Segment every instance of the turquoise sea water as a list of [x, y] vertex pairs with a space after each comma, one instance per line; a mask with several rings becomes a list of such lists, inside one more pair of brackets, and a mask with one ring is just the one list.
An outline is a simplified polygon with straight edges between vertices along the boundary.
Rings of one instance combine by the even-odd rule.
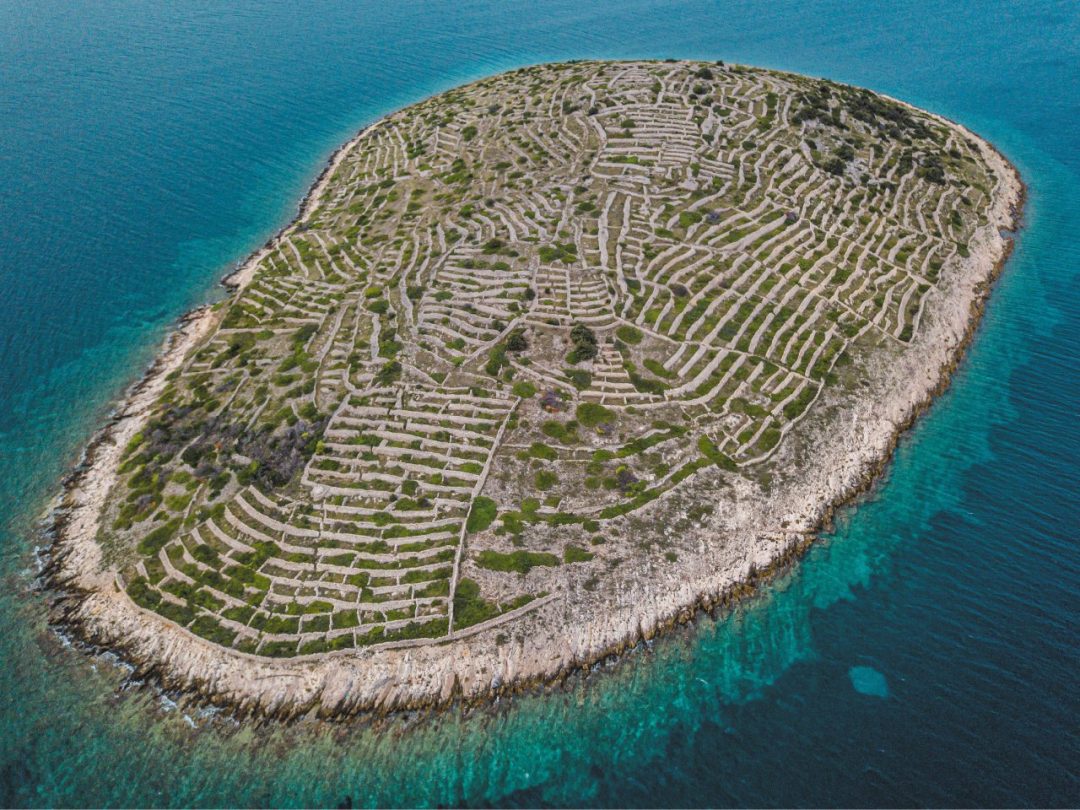
[[[1080, 803], [1079, 645], [1080, 361], [1080, 12], [1074, 2], [690, 2], [546, 2], [272, 3], [0, 2], [0, 634], [0, 805], [326, 804], [705, 805], [1075, 805]], [[146, 689], [121, 689], [123, 670], [67, 649], [44, 625], [46, 595], [33, 591], [36, 517], [115, 397], [144, 367], [176, 316], [211, 296], [223, 271], [287, 220], [328, 153], [360, 126], [399, 106], [478, 76], [532, 62], [570, 57], [719, 57], [870, 86], [959, 120], [997, 143], [1023, 172], [1031, 191], [1026, 227], [967, 361], [949, 391], [902, 445], [885, 481], [789, 574], [729, 616], [709, 620], [555, 693], [517, 698], [489, 711], [370, 726], [241, 727], [172, 705]]]

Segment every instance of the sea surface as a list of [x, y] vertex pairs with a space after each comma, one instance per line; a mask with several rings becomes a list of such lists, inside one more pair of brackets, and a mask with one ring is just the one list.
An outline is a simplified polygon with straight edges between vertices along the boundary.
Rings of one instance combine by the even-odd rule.
[[[1080, 805], [1080, 407], [1080, 6], [1073, 0], [1031, 2], [930, 0], [703, 2], [459, 0], [455, 2], [219, 2], [0, 0], [0, 805], [857, 805]], [[472, 79], [528, 63], [586, 57], [721, 59], [801, 72], [874, 88], [958, 120], [995, 142], [1022, 172], [1030, 191], [1025, 227], [974, 345], [948, 392], [905, 440], [880, 487], [841, 519], [795, 570], [728, 615], [706, 619], [562, 690], [505, 701], [494, 709], [366, 725], [240, 726], [124, 683], [124, 669], [73, 650], [45, 626], [46, 595], [34, 589], [39, 517], [84, 444], [184, 310], [220, 295], [216, 280], [288, 219], [330, 152], [363, 125], [394, 109]]]

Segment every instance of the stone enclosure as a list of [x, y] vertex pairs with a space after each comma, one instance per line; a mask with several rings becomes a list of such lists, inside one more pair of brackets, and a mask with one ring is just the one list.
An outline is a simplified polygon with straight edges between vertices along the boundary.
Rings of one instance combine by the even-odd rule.
[[[563, 589], [563, 599], [591, 600], [655, 566], [680, 566], [694, 548], [669, 538], [724, 507], [700, 481], [768, 480], [790, 431], [813, 414], [825, 388], [857, 388], [873, 357], [889, 357], [911, 345], [946, 264], [966, 257], [973, 230], [985, 223], [996, 179], [975, 144], [941, 121], [861, 89], [751, 68], [691, 62], [579, 63], [524, 68], [445, 93], [389, 116], [364, 132], [336, 164], [307, 214], [269, 245], [246, 285], [217, 307], [218, 326], [172, 376], [149, 421], [126, 449], [98, 539], [132, 601], [219, 645], [260, 656], [294, 657], [369, 647], [428, 644], [498, 625], [512, 635], [516, 621]], [[667, 512], [674, 492], [681, 493], [679, 515]]]

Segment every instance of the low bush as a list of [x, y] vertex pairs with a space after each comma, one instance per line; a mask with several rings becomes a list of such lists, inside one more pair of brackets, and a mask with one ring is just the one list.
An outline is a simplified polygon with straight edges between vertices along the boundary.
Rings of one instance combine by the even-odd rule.
[[521, 380], [514, 383], [512, 390], [514, 395], [523, 399], [530, 398], [535, 395], [537, 390], [535, 386], [532, 382], [525, 380]]
[[469, 533], [476, 533], [487, 529], [494, 520], [497, 514], [497, 505], [495, 501], [485, 496], [479, 496], [474, 500], [466, 522], [466, 528]]
[[495, 617], [500, 613], [498, 606], [483, 599], [480, 595], [480, 587], [475, 581], [469, 578], [461, 578], [457, 585], [453, 602], [454, 608], [454, 629], [471, 626]]
[[[557, 567], [560, 563], [559, 558], [553, 554], [542, 552], [533, 552], [522, 550], [515, 551], [507, 554], [488, 550], [480, 552], [477, 558], [477, 564], [482, 568], [503, 572], [514, 572], [522, 574], [526, 574], [535, 567]], [[461, 582], [457, 587], [460, 593]]]
[[615, 412], [598, 403], [588, 402], [583, 402], [577, 406], [575, 415], [580, 423], [586, 427], [593, 428], [603, 424], [611, 424], [615, 422], [617, 418]]
[[568, 355], [566, 359], [571, 365], [595, 358], [598, 353], [598, 343], [595, 333], [583, 324], [577, 323], [571, 328], [570, 338], [574, 348]]
[[554, 471], [546, 470], [540, 470], [536, 472], [535, 483], [536, 488], [542, 491], [547, 491], [554, 487], [558, 482], [558, 476]]
[[569, 564], [581, 562], [586, 562], [594, 558], [594, 554], [574, 545], [570, 544], [565, 547], [564, 552], [563, 559], [565, 563]]

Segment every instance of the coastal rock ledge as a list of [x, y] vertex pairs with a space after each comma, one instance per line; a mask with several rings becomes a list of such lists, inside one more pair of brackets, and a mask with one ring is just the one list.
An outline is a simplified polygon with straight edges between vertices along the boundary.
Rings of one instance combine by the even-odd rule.
[[1012, 246], [1025, 192], [1016, 171], [990, 144], [955, 123], [863, 89], [721, 62], [569, 62], [524, 68], [447, 92], [379, 120], [337, 151], [295, 219], [230, 277], [228, 299], [189, 314], [69, 477], [57, 508], [47, 574], [56, 592], [54, 619], [135, 664], [138, 673], [246, 715], [335, 717], [468, 701], [563, 676], [741, 594], [806, 548], [836, 505], [863, 489], [883, 467], [899, 435], [945, 386], [976, 326], [986, 297]]

